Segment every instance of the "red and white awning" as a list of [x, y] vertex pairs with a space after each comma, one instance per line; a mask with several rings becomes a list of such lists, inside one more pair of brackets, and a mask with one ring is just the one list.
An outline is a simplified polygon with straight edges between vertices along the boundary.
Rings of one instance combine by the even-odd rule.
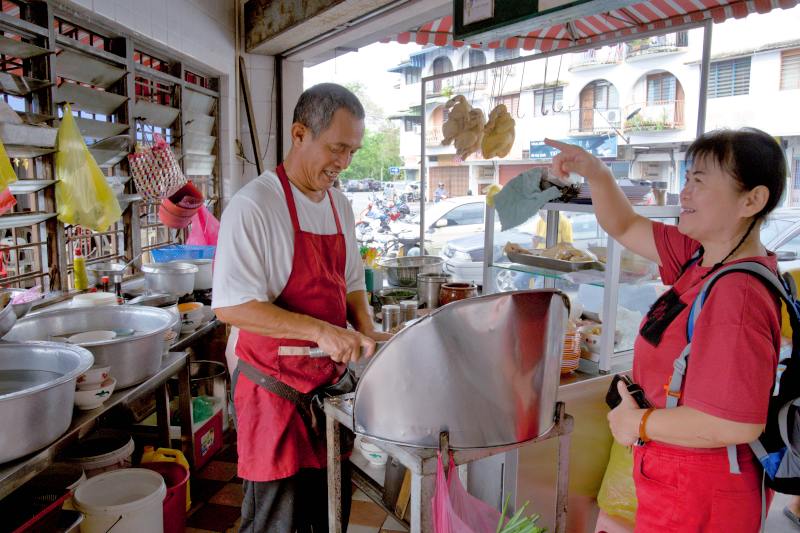
[[754, 0], [729, 2], [718, 0], [653, 0], [631, 4], [625, 7], [581, 18], [532, 31], [526, 35], [485, 43], [453, 40], [453, 19], [449, 15], [424, 24], [418, 28], [389, 37], [384, 42], [393, 40], [403, 44], [411, 42], [422, 45], [451, 46], [455, 47], [470, 46], [476, 48], [517, 48], [546, 51], [594, 43], [601, 44], [624, 40], [639, 33], [682, 26], [711, 18], [716, 24], [732, 18], [741, 19], [752, 13], [765, 13], [777, 8], [788, 9], [796, 6], [799, 0]]

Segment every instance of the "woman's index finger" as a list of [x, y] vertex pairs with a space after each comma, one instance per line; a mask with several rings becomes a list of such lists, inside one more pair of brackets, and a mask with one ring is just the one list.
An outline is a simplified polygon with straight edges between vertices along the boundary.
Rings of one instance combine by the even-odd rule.
[[562, 151], [570, 148], [574, 146], [570, 144], [548, 138], [544, 138], [544, 143], [549, 146], [556, 148]]

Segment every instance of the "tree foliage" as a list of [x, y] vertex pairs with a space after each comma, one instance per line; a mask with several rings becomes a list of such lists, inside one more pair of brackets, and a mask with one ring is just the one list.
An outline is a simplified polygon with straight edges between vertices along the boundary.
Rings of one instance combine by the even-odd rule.
[[399, 129], [389, 127], [378, 131], [365, 131], [362, 147], [354, 156], [350, 166], [340, 176], [344, 179], [363, 179], [367, 178], [389, 180], [388, 167], [393, 166], [403, 166], [399, 153]]
[[403, 162], [400, 156], [400, 131], [386, 119], [382, 108], [370, 99], [361, 83], [355, 82], [344, 85], [358, 97], [365, 109], [365, 132], [362, 147], [354, 156], [350, 166], [340, 175], [342, 179], [363, 179], [367, 178], [389, 180], [388, 167], [393, 166], [402, 166]]

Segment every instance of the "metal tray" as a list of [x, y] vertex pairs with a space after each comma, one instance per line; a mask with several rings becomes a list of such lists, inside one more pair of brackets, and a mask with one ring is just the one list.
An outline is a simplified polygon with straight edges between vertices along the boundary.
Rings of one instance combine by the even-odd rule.
[[565, 272], [573, 272], [581, 270], [604, 270], [604, 265], [598, 261], [575, 262], [553, 259], [534, 255], [511, 252], [507, 254], [512, 262], [534, 267]]

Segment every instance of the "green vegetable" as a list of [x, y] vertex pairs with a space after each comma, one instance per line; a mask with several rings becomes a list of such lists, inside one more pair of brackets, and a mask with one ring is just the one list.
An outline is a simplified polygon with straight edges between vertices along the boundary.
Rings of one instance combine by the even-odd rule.
[[506, 522], [506, 515], [508, 504], [510, 499], [510, 495], [506, 497], [498, 524], [496, 529], [496, 533], [545, 533], [547, 529], [536, 526], [536, 523], [541, 516], [537, 514], [528, 517], [522, 516], [529, 503], [526, 501], [524, 505]]

